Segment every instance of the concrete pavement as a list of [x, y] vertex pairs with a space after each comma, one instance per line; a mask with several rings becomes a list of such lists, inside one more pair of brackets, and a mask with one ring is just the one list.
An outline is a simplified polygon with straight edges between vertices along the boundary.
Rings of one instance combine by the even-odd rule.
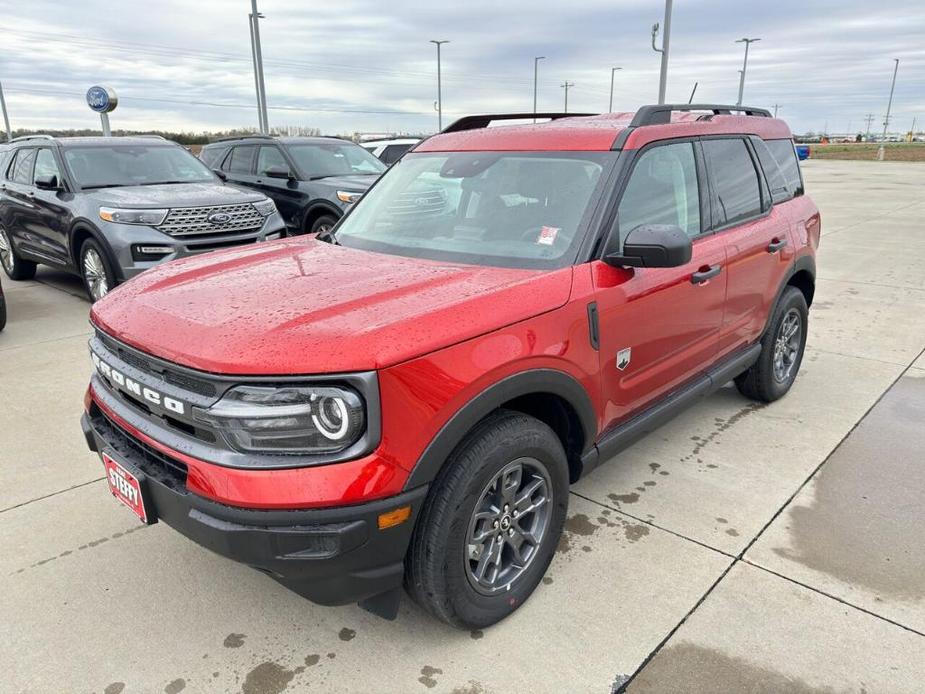
[[808, 190], [823, 210], [823, 238], [807, 355], [793, 391], [779, 403], [760, 408], [727, 387], [608, 463], [573, 488], [567, 532], [549, 574], [529, 603], [506, 622], [484, 632], [457, 632], [435, 623], [407, 600], [397, 622], [384, 622], [354, 607], [314, 607], [254, 571], [211, 554], [161, 524], [144, 528], [107, 493], [98, 460], [86, 450], [77, 421], [88, 372], [86, 304], [77, 281], [42, 268], [33, 283], [5, 283], [11, 321], [0, 339], [0, 617], [6, 637], [0, 643], [0, 692], [243, 692], [247, 694], [294, 692], [656, 692], [677, 691], [914, 692], [925, 682], [925, 544], [923, 540], [925, 365], [925, 164], [810, 161], [804, 167]]

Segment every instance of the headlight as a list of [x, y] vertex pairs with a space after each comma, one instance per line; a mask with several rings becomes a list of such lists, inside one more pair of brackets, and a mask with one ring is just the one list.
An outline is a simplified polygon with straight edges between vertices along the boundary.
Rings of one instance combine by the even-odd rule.
[[334, 453], [347, 449], [360, 439], [365, 429], [364, 404], [359, 395], [351, 389], [332, 386], [292, 386], [282, 387], [238, 386], [229, 390], [218, 403], [206, 410], [194, 409], [195, 418], [220, 430], [229, 444], [238, 451], [277, 454], [311, 454]]
[[162, 224], [169, 211], [168, 209], [127, 209], [99, 207], [99, 217], [106, 221], [125, 224], [129, 224], [155, 226]]
[[351, 204], [355, 202], [362, 196], [362, 192], [337, 191], [336, 195], [340, 201], [345, 202], [343, 203]]
[[269, 216], [276, 212], [277, 209], [273, 200], [269, 198], [252, 204], [262, 216]]

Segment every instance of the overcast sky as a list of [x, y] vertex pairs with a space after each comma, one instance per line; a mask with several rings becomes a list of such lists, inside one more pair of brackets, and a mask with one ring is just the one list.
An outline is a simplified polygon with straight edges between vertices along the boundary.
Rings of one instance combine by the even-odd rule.
[[[331, 133], [435, 130], [436, 58], [430, 39], [450, 39], [443, 49], [444, 121], [472, 112], [531, 111], [534, 55], [547, 56], [540, 64], [539, 109], [561, 110], [564, 80], [576, 83], [569, 93], [569, 111], [599, 112], [607, 109], [611, 66], [622, 66], [616, 77], [614, 111], [625, 111], [657, 100], [659, 56], [650, 49], [650, 25], [663, 19], [663, 0], [574, 0], [565, 3], [530, 0], [468, 0], [464, 2], [412, 2], [405, 0], [260, 0], [259, 9], [267, 18], [261, 22], [270, 125], [310, 125]], [[113, 127], [193, 131], [257, 125], [248, 31], [249, 0], [0, 0], [0, 76], [14, 128], [99, 127], [99, 118], [86, 107], [83, 94], [93, 83], [111, 86], [120, 96], [120, 106], [111, 116]], [[874, 130], [882, 128], [895, 56], [901, 58], [891, 129], [907, 131], [915, 115], [925, 130], [925, 3], [912, 0], [675, 0], [668, 81], [668, 101], [686, 102], [696, 81], [696, 101], [735, 103], [743, 52], [737, 37], [761, 37], [750, 49], [745, 103], [768, 108], [776, 104], [795, 131], [864, 131], [864, 115], [874, 113]]]

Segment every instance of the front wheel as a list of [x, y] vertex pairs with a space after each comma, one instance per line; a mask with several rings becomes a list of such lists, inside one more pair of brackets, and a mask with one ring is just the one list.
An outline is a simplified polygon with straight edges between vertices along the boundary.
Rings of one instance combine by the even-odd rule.
[[456, 627], [473, 629], [490, 626], [511, 614], [532, 594], [552, 559], [562, 531], [568, 505], [568, 467], [565, 452], [556, 434], [543, 422], [518, 412], [502, 411], [480, 423], [454, 453], [433, 486], [420, 516], [406, 562], [406, 587], [414, 600], [436, 617]]
[[94, 239], [87, 239], [81, 247], [79, 257], [81, 275], [88, 295], [93, 303], [101, 299], [115, 286], [115, 275], [103, 249]]
[[755, 364], [735, 379], [736, 386], [742, 394], [752, 399], [764, 402], [772, 402], [786, 394], [792, 385], [800, 368], [807, 338], [808, 310], [804, 295], [796, 287], [787, 287], [776, 305], [768, 330], [762, 340], [762, 350]]
[[315, 220], [310, 226], [307, 233], [322, 234], [332, 231], [331, 230], [338, 221], [334, 216], [324, 215]]

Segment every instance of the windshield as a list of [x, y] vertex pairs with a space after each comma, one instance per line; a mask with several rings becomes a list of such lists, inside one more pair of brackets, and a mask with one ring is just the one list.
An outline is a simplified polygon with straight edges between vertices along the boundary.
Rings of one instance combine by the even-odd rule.
[[398, 255], [468, 263], [511, 267], [554, 268], [572, 263], [581, 236], [580, 231], [590, 200], [595, 199], [605, 165], [614, 159], [614, 153], [582, 152], [540, 152], [536, 153], [468, 152], [410, 154], [393, 166], [339, 226], [335, 240], [342, 245]]
[[111, 145], [101, 146], [96, 145], [83, 147], [69, 147], [63, 152], [66, 163], [81, 189], [171, 183], [211, 182], [215, 180], [214, 174], [201, 162], [181, 147], [166, 145]]
[[346, 141], [334, 141], [330, 143], [302, 144], [288, 145], [288, 151], [306, 178], [320, 178], [332, 176], [356, 174], [379, 174], [387, 168], [381, 161], [362, 147]]

